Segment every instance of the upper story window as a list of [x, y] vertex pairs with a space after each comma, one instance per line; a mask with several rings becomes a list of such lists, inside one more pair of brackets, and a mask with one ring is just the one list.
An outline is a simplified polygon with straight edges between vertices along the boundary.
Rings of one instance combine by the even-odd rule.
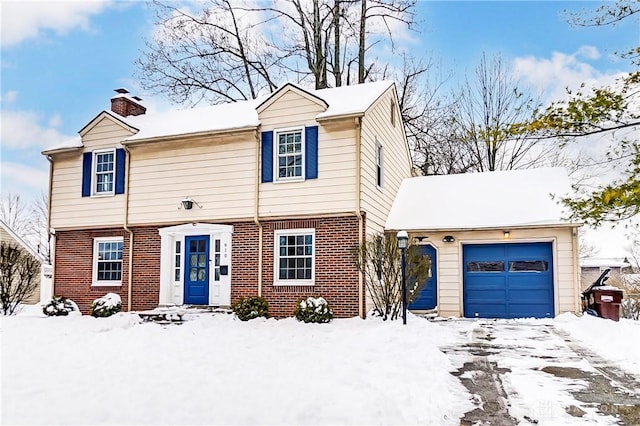
[[277, 141], [276, 166], [276, 180], [304, 179], [304, 140], [303, 129], [288, 130], [276, 132]]
[[99, 195], [114, 194], [115, 170], [115, 150], [111, 150], [109, 151], [102, 151], [94, 152], [94, 194]]
[[318, 142], [318, 126], [307, 126], [263, 131], [261, 135], [261, 182], [298, 182], [318, 178], [318, 159], [319, 155]]
[[376, 140], [376, 183], [379, 188], [382, 188], [383, 184], [383, 147], [381, 143]]
[[94, 239], [93, 268], [93, 286], [120, 286], [122, 282], [123, 237], [102, 237]]
[[276, 285], [313, 285], [314, 275], [315, 237], [315, 229], [291, 229], [289, 230], [281, 230], [275, 232], [275, 282]]
[[124, 148], [118, 148], [114, 149], [106, 149], [84, 152], [82, 158], [82, 197], [103, 196], [110, 195], [123, 194], [125, 185], [125, 164], [126, 154]]

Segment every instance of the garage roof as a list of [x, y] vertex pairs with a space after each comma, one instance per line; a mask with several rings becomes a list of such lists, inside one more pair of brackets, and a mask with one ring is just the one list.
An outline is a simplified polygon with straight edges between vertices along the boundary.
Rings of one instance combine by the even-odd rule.
[[403, 181], [393, 204], [386, 223], [386, 230], [434, 230], [530, 227], [572, 224], [558, 199], [571, 194], [570, 180], [564, 168], [540, 168], [534, 169], [407, 178]]

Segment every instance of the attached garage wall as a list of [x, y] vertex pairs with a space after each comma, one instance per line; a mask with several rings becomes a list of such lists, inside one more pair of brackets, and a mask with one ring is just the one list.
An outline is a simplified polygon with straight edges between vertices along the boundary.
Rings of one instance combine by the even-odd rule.
[[[574, 254], [578, 247], [574, 245], [574, 228], [550, 228], [515, 230], [510, 229], [510, 238], [505, 240], [503, 230], [431, 232], [411, 232], [409, 236], [428, 236], [421, 242], [431, 244], [436, 247], [438, 254], [438, 312], [441, 317], [453, 316], [458, 317], [463, 317], [463, 245], [475, 243], [501, 243], [552, 242], [553, 250], [553, 258], [554, 278], [556, 286], [554, 297], [555, 314], [559, 315], [565, 312], [577, 312], [579, 308], [579, 279], [577, 258]], [[455, 242], [451, 243], [442, 242], [444, 235], [450, 235], [455, 238]]]

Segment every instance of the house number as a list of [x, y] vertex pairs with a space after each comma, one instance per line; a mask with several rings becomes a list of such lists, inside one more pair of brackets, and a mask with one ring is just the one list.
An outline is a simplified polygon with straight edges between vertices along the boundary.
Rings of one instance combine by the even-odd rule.
[[223, 257], [226, 258], [228, 257], [228, 244], [225, 242], [223, 245]]

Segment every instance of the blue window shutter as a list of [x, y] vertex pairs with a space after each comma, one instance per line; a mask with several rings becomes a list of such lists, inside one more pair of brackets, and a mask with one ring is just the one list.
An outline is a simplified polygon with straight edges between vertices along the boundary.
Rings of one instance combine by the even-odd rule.
[[87, 197], [91, 196], [92, 167], [92, 160], [93, 154], [90, 152], [84, 152], [83, 155], [82, 183], [82, 197]]
[[262, 182], [273, 182], [273, 131], [262, 132], [262, 143], [261, 147], [262, 163]]
[[318, 177], [318, 126], [310, 126], [305, 128], [305, 179], [314, 179]]
[[126, 154], [124, 149], [118, 148], [116, 151], [116, 169], [115, 190], [115, 194], [124, 194], [125, 178], [125, 156]]

